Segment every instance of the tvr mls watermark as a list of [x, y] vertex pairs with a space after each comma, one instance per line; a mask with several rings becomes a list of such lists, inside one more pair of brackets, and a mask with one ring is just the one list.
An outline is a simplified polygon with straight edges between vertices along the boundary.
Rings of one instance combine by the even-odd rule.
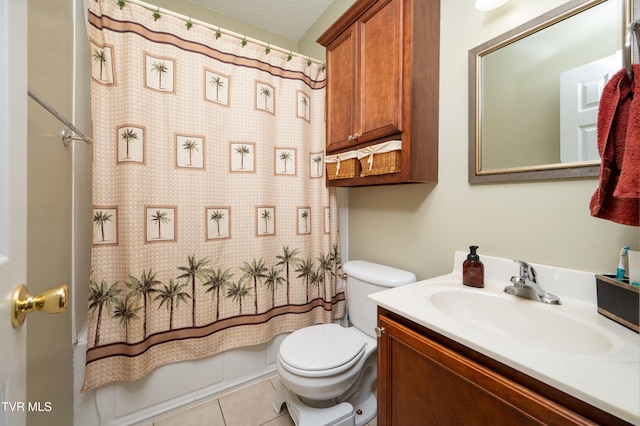
[[50, 412], [53, 410], [53, 406], [51, 402], [47, 401], [43, 402], [25, 402], [19, 401], [15, 402], [4, 401], [0, 402], [3, 411], [8, 412]]

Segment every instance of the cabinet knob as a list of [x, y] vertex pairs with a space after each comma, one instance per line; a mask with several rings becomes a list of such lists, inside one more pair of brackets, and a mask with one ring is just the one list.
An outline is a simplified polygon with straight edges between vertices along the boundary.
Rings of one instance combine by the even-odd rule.
[[358, 133], [356, 133], [352, 135], [348, 135], [348, 138], [347, 138], [349, 142], [357, 142], [361, 135]]
[[385, 332], [386, 331], [384, 327], [375, 327], [375, 333], [378, 338], [382, 336]]

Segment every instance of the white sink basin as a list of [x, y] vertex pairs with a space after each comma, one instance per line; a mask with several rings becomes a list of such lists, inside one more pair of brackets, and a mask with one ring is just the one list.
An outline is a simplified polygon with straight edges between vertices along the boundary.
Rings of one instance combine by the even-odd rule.
[[420, 298], [432, 305], [443, 314], [455, 320], [463, 322], [473, 327], [511, 339], [552, 350], [580, 354], [593, 355], [611, 352], [615, 346], [614, 338], [605, 330], [590, 322], [581, 320], [574, 309], [568, 314], [564, 305], [550, 305], [527, 299], [493, 291], [462, 288], [445, 288], [435, 289], [427, 287], [420, 293]]
[[452, 273], [371, 294], [368, 298], [385, 310], [401, 316], [436, 333], [504, 364], [548, 385], [633, 424], [640, 425], [640, 335], [598, 313], [595, 273], [539, 264], [535, 265], [538, 279], [544, 289], [560, 296], [562, 305], [550, 305], [504, 293], [503, 288], [509, 284], [509, 277], [518, 273], [518, 268], [511, 258], [482, 257], [485, 268], [485, 288], [478, 289], [462, 285], [463, 265], [467, 252], [456, 252]]

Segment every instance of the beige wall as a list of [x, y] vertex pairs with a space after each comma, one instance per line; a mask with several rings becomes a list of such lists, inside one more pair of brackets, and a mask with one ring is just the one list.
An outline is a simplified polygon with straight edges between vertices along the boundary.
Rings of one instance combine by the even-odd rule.
[[268, 43], [286, 50], [297, 52], [315, 59], [324, 60], [325, 56], [324, 47], [316, 43], [316, 39], [343, 13], [353, 4], [355, 0], [333, 0], [321, 17], [316, 21], [305, 35], [298, 42], [261, 29], [240, 20], [235, 19], [218, 12], [207, 9], [186, 0], [156, 0], [151, 3], [165, 9], [208, 23]]
[[[31, 99], [28, 105], [28, 202], [27, 281], [30, 292], [36, 294], [58, 285], [71, 283], [71, 207], [72, 151], [63, 147], [59, 134], [64, 127], [51, 115]], [[31, 314], [27, 321], [27, 400], [40, 403], [51, 402], [52, 412], [27, 412], [27, 424], [72, 424], [72, 362], [71, 339], [71, 309], [64, 313], [55, 316], [38, 313]], [[72, 9], [70, 0], [28, 0], [28, 85], [67, 118], [72, 115], [72, 66], [73, 28], [71, 24]]]
[[304, 54], [320, 60], [325, 60], [325, 48], [316, 42], [317, 38], [329, 28], [355, 1], [353, 0], [333, 0], [322, 15], [311, 27], [303, 37], [298, 41], [298, 51]]
[[297, 51], [298, 47], [297, 41], [289, 39], [271, 32], [263, 30], [245, 22], [230, 17], [215, 11], [210, 10], [185, 0], [155, 0], [147, 2], [176, 13], [214, 25], [254, 39], [266, 42], [287, 50]]
[[486, 13], [475, 11], [473, 1], [457, 2], [441, 1], [439, 159], [439, 183], [435, 185], [411, 185], [349, 189], [349, 258], [381, 262], [412, 270], [422, 279], [450, 272], [454, 250], [466, 250], [472, 244], [480, 246], [479, 253], [515, 258], [596, 272], [614, 272], [617, 265], [619, 249], [626, 244], [637, 250], [639, 245], [639, 229], [590, 217], [589, 200], [597, 186], [597, 179], [498, 184], [472, 185], [467, 184], [467, 101], [467, 56], [468, 50], [534, 17], [562, 4], [565, 0], [511, 0], [507, 5], [493, 12]]
[[[512, 1], [494, 13], [475, 12], [472, 1], [458, 2], [442, 1], [440, 104], [440, 182], [436, 185], [411, 185], [351, 189], [339, 191], [339, 201], [349, 209], [348, 258], [377, 261], [412, 270], [422, 279], [451, 271], [453, 250], [464, 250], [472, 244], [480, 245], [480, 253], [511, 257], [607, 273], [616, 268], [619, 248], [627, 244], [638, 250], [639, 236], [637, 229], [589, 217], [588, 202], [597, 185], [596, 179], [530, 183], [520, 183], [470, 186], [467, 182], [467, 50], [565, 1], [561, 0]], [[64, 127], [31, 100], [29, 104], [28, 245], [28, 283], [31, 291], [39, 292], [58, 284], [76, 280], [76, 293], [72, 301], [77, 307], [73, 320], [70, 312], [54, 317], [37, 313], [30, 316], [28, 322], [28, 397], [30, 401], [53, 401], [54, 412], [45, 415], [31, 414], [29, 424], [72, 424], [71, 340], [85, 320], [90, 246], [90, 148], [78, 142], [66, 150], [59, 142], [59, 133]], [[88, 78], [81, 74], [90, 65], [84, 30], [80, 27], [75, 38], [79, 61], [79, 78], [73, 83], [73, 5], [81, 7], [75, 14], [82, 14], [82, 0], [29, 0], [29, 85], [67, 117], [73, 117], [83, 130], [89, 128]], [[323, 49], [315, 44], [317, 37], [354, 1], [335, 0], [324, 15], [298, 43], [279, 38], [218, 14], [196, 17], [197, 10], [185, 0], [157, 0], [156, 4], [255, 38], [320, 59], [324, 58]], [[72, 255], [72, 234], [77, 244]]]

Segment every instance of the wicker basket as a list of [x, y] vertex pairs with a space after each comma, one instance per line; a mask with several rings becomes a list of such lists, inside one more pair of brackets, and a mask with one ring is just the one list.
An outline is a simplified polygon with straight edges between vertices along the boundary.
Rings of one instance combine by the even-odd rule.
[[379, 144], [373, 146], [358, 150], [358, 156], [361, 168], [361, 176], [379, 175], [400, 172], [401, 170], [401, 141], [391, 141]]
[[350, 151], [345, 153], [325, 156], [325, 160], [327, 172], [327, 176], [329, 180], [344, 179], [356, 177], [360, 175], [360, 164], [357, 158], [357, 151]]

